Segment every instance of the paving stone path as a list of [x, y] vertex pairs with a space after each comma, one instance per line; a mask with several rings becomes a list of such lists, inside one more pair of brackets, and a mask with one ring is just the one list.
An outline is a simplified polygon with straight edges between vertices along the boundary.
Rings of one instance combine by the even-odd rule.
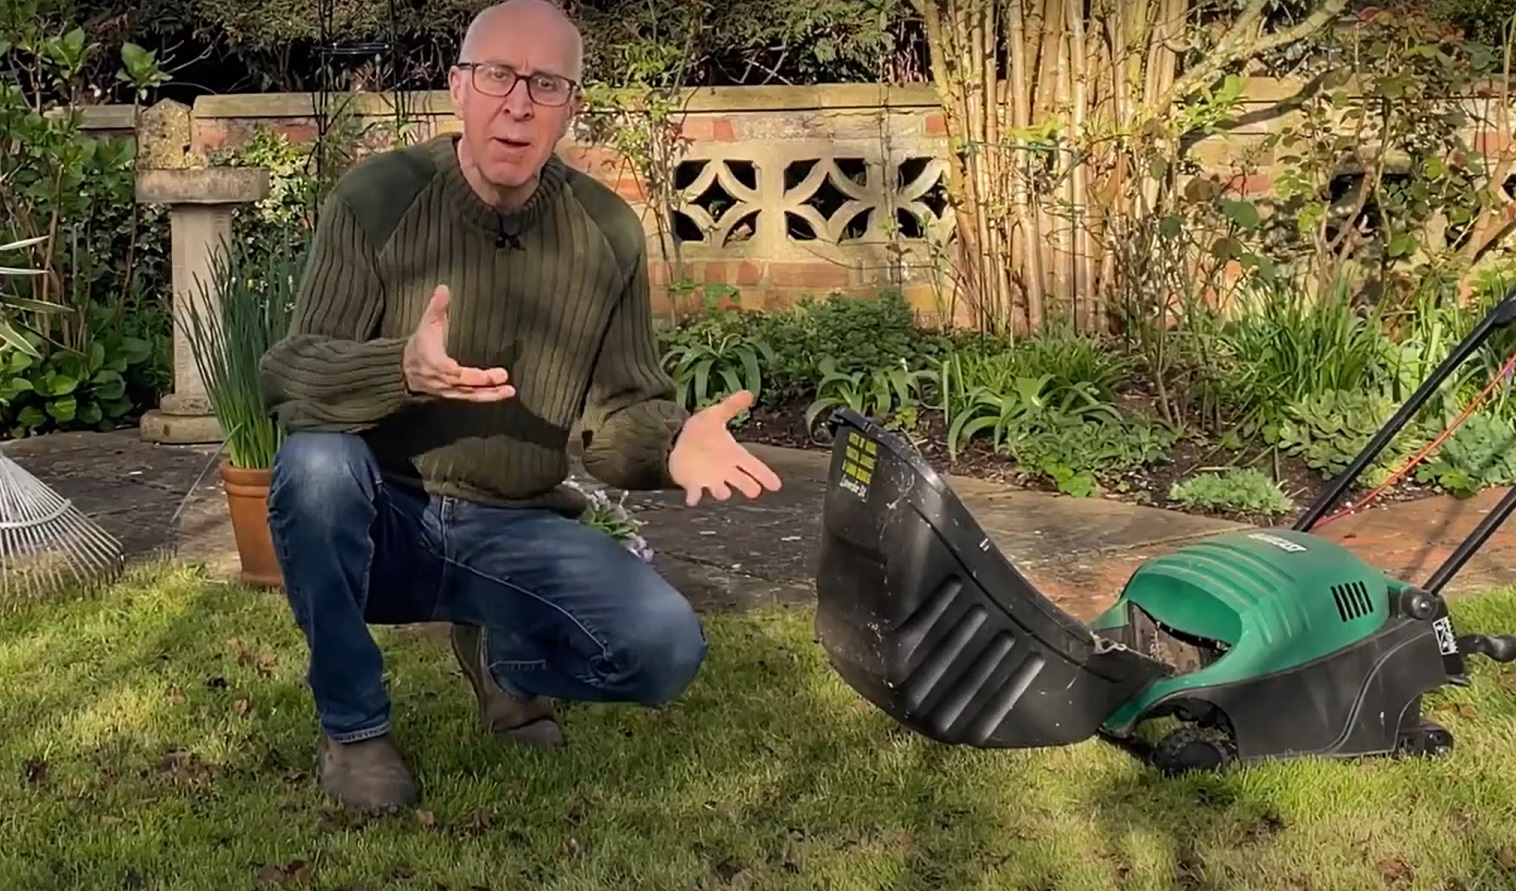
[[[756, 502], [736, 501], [686, 510], [678, 493], [633, 493], [627, 502], [648, 522], [644, 530], [662, 572], [704, 610], [732, 610], [773, 602], [809, 602], [818, 554], [821, 503], [828, 465], [825, 452], [754, 447], [784, 479], [784, 489]], [[5, 454], [75, 503], [119, 538], [133, 557], [176, 556], [230, 578], [238, 563], [211, 447], [158, 446], [142, 441], [134, 429], [107, 433], [57, 434], [4, 444]], [[952, 486], [994, 541], [1047, 595], [1076, 616], [1090, 617], [1110, 603], [1132, 571], [1144, 561], [1190, 541], [1241, 526], [1222, 521], [1106, 500], [1070, 498], [1016, 490], [989, 482], [953, 478]], [[1396, 575], [1421, 582], [1500, 498], [1502, 490], [1467, 499], [1437, 498], [1379, 508], [1326, 525], [1320, 532]], [[1495, 535], [1448, 588], [1452, 593], [1516, 583], [1516, 522]]]

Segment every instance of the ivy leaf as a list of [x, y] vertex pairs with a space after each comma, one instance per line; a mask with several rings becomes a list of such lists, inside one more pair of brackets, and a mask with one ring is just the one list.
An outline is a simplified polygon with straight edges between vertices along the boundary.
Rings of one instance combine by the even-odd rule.
[[1409, 233], [1402, 233], [1392, 238], [1386, 248], [1386, 255], [1393, 259], [1399, 259], [1411, 253], [1417, 247], [1417, 240], [1415, 236]]
[[1215, 258], [1223, 261], [1236, 259], [1242, 254], [1242, 245], [1237, 239], [1229, 237], [1224, 237], [1214, 240], [1210, 251]]
[[1221, 210], [1228, 219], [1240, 228], [1250, 231], [1256, 230], [1261, 222], [1258, 210], [1253, 203], [1245, 200], [1228, 199], [1221, 202]]
[[73, 421], [77, 415], [78, 407], [77, 399], [70, 395], [49, 401], [46, 406], [46, 413], [60, 423], [67, 423]]
[[30, 431], [41, 427], [47, 420], [47, 416], [41, 409], [34, 405], [28, 405], [16, 414], [16, 422], [23, 430]]
[[121, 398], [124, 394], [126, 389], [126, 382], [120, 373], [110, 369], [102, 369], [91, 380], [92, 386], [91, 391], [94, 398], [107, 401]]

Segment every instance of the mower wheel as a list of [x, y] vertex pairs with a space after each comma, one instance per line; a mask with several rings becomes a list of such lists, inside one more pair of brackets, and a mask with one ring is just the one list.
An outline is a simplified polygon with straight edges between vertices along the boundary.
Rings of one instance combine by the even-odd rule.
[[1440, 724], [1423, 718], [1416, 727], [1409, 731], [1401, 734], [1397, 742], [1396, 754], [1401, 756], [1422, 757], [1440, 757], [1450, 753], [1454, 746], [1452, 734]]
[[1207, 772], [1220, 772], [1226, 769], [1235, 757], [1235, 748], [1229, 739], [1198, 727], [1188, 726], [1174, 731], [1159, 741], [1152, 753], [1152, 762], [1161, 772], [1172, 776], [1194, 771]]

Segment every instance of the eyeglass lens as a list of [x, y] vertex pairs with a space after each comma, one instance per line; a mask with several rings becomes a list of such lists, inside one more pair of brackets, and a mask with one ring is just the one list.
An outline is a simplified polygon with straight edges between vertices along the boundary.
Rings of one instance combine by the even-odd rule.
[[567, 101], [572, 91], [572, 84], [564, 78], [542, 73], [522, 75], [511, 67], [503, 64], [480, 63], [473, 66], [473, 78], [475, 86], [482, 92], [495, 96], [504, 96], [509, 94], [519, 80], [526, 81], [530, 97], [533, 101], [543, 105], [561, 105]]

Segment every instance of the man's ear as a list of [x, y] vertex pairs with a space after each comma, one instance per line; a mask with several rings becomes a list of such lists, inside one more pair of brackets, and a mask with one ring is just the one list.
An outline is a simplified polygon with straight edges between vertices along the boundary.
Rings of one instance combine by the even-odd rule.
[[449, 94], [454, 114], [461, 118], [465, 91], [468, 83], [471, 78], [471, 71], [454, 66], [449, 71]]
[[582, 97], [577, 92], [570, 102], [560, 130], [559, 141], [567, 138], [574, 129], [574, 125], [584, 108]]

